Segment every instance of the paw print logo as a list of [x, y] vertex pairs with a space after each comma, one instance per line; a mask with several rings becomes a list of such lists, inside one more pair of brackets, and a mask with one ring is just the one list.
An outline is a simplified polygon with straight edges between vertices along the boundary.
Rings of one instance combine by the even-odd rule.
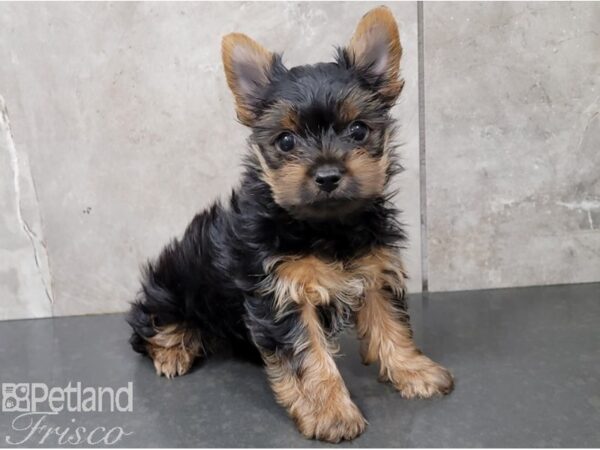
[[29, 412], [30, 410], [29, 384], [25, 383], [2, 383], [2, 412]]

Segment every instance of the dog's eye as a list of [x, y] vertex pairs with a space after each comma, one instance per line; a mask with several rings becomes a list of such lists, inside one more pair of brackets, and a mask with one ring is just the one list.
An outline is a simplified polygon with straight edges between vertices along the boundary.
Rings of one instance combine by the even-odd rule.
[[360, 121], [357, 121], [352, 123], [349, 127], [349, 134], [352, 139], [357, 142], [363, 142], [366, 138], [368, 134], [369, 130], [366, 124]]
[[284, 152], [288, 152], [294, 149], [295, 145], [295, 136], [288, 132], [285, 132], [278, 136], [276, 141], [276, 145], [278, 146], [280, 150]]

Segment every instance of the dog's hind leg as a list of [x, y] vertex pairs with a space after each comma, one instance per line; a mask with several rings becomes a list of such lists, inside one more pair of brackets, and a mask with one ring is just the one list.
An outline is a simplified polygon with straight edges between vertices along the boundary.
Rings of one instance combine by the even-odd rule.
[[148, 263], [143, 270], [141, 288], [127, 318], [133, 332], [130, 342], [134, 350], [151, 357], [158, 373], [170, 377], [187, 373], [196, 358], [206, 355], [208, 349], [215, 341], [243, 336], [243, 300], [229, 281], [231, 269], [225, 263], [231, 259], [226, 252], [228, 238], [227, 221], [222, 217], [226, 214], [219, 204], [214, 204], [211, 208], [195, 216], [186, 229], [182, 238], [174, 240], [163, 248], [157, 259]]
[[156, 335], [148, 339], [147, 346], [147, 350], [154, 363], [155, 368], [158, 375], [163, 375], [169, 378], [183, 375], [189, 371], [192, 366], [195, 359], [203, 355], [204, 351], [199, 334], [196, 330], [185, 329], [172, 325], [159, 330]]
[[134, 330], [130, 341], [134, 349], [139, 352], [148, 355], [153, 361], [157, 374], [170, 378], [183, 375], [189, 371], [195, 360], [205, 354], [204, 348], [199, 330], [180, 324], [173, 324], [162, 326], [156, 326], [154, 317], [146, 312], [143, 304], [137, 303], [133, 305], [128, 319]]

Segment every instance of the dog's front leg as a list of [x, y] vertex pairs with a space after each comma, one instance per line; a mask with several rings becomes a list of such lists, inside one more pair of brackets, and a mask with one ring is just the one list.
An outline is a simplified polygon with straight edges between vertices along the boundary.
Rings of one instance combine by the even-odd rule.
[[343, 265], [338, 262], [326, 262], [313, 256], [280, 258], [266, 264], [267, 276], [258, 290], [258, 296], [247, 299], [247, 323], [253, 339], [264, 359], [269, 380], [279, 403], [285, 407], [305, 436], [331, 442], [352, 439], [361, 434], [366, 425], [364, 418], [353, 402], [333, 359], [334, 348], [320, 318], [319, 308], [331, 306], [339, 292], [352, 290], [343, 274]]
[[364, 364], [380, 361], [380, 379], [391, 382], [404, 398], [420, 397], [425, 398], [440, 394], [447, 394], [453, 390], [453, 378], [449, 371], [421, 353], [413, 341], [405, 300], [404, 273], [401, 260], [396, 253], [388, 249], [379, 249], [359, 261], [359, 265], [369, 283], [363, 303], [356, 317], [357, 332], [361, 341], [361, 354]]
[[[338, 442], [344, 439], [353, 439], [364, 431], [366, 424], [365, 420], [351, 398], [333, 359], [335, 347], [329, 342], [320, 319], [316, 303], [317, 297], [314, 283], [309, 283], [306, 279], [293, 281], [281, 274], [271, 280], [273, 297], [249, 298], [247, 304], [247, 324], [253, 339], [260, 351], [265, 362], [268, 377], [278, 402], [286, 408], [304, 436], [330, 442]], [[314, 280], [311, 271], [293, 270], [294, 275], [307, 274]]]
[[385, 381], [390, 381], [399, 392], [406, 398], [420, 397], [425, 398], [440, 394], [448, 394], [453, 389], [453, 381], [450, 372], [421, 353], [412, 340], [412, 334], [406, 313], [394, 304], [393, 294], [387, 288], [369, 290], [366, 295], [364, 304], [357, 316], [357, 328], [359, 336], [362, 340], [362, 345], [361, 349], [363, 361], [367, 364], [377, 361], [380, 363], [380, 378]]
[[343, 439], [353, 439], [364, 431], [366, 423], [359, 410], [352, 400], [333, 359], [333, 351], [323, 332], [315, 306], [307, 303], [300, 306], [296, 313], [296, 328], [290, 336], [294, 340], [287, 352], [280, 349], [270, 352], [263, 352], [270, 383], [279, 403], [285, 407], [297, 425], [302, 434], [309, 438], [314, 438], [330, 442], [338, 442]]
[[450, 393], [453, 387], [453, 379], [449, 371], [439, 365], [423, 354], [414, 344], [408, 319], [404, 311], [400, 310], [394, 305], [389, 291], [382, 289], [367, 291], [364, 305], [357, 315], [357, 329], [362, 341], [362, 354], [363, 362], [370, 363], [379, 360], [380, 364], [380, 378], [384, 381], [390, 381], [403, 397], [408, 398], [420, 397], [427, 398], [435, 395]]

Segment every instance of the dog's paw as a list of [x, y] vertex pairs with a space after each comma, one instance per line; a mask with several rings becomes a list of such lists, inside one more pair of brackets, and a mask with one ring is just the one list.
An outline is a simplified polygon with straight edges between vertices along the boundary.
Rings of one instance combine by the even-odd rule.
[[390, 373], [388, 377], [394, 386], [404, 398], [410, 399], [415, 398], [429, 398], [434, 396], [445, 395], [449, 394], [454, 389], [454, 382], [452, 374], [446, 369], [425, 356], [419, 355], [417, 360], [407, 364], [407, 368], [397, 369]]
[[154, 348], [151, 354], [156, 372], [159, 376], [164, 375], [165, 377], [170, 379], [176, 376], [182, 376], [190, 370], [194, 361], [194, 356], [182, 346], [176, 346], [168, 348]]
[[367, 423], [356, 405], [351, 402], [342, 402], [335, 405], [328, 406], [326, 405], [314, 412], [309, 413], [300, 420], [297, 421], [300, 431], [305, 437], [333, 443], [338, 443], [343, 440], [351, 440], [357, 437], [364, 432]]

